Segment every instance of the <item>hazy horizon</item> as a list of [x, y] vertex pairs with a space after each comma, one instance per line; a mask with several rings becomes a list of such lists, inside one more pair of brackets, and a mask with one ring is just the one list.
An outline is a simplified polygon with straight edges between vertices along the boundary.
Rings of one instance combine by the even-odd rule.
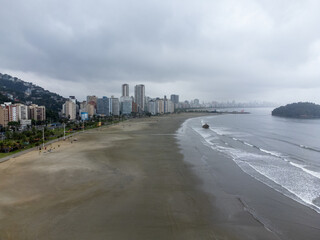
[[94, 1], [38, 1], [34, 0], [9, 2], [0, 0], [0, 25], [3, 35], [0, 40], [0, 71], [33, 83], [64, 96], [74, 95], [79, 99], [85, 99], [85, 95], [110, 96], [120, 96], [122, 83], [129, 83], [131, 96], [136, 84], [146, 84], [146, 95], [153, 97], [175, 94], [180, 95], [183, 101], [197, 98], [201, 101], [230, 101], [234, 100], [238, 102], [265, 101], [282, 104], [301, 101], [320, 103], [320, 97], [318, 93], [320, 89], [320, 34], [317, 30], [319, 2], [315, 1], [261, 1], [247, 0], [239, 2], [234, 0], [222, 1], [213, 1], [205, 0], [198, 2], [188, 1]]

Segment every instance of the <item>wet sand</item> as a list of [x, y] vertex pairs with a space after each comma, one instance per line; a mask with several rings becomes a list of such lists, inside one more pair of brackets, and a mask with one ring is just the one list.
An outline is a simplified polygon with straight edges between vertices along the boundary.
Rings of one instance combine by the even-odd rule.
[[[196, 131], [189, 131], [188, 124], [180, 130], [184, 134], [179, 134], [179, 141], [184, 157], [185, 162], [189, 163], [193, 173], [201, 180], [201, 190], [211, 197], [213, 211], [212, 220], [216, 225], [229, 232], [237, 235], [239, 239], [267, 239], [298, 240], [302, 239], [315, 240], [320, 240], [320, 214], [314, 210], [286, 196], [247, 174], [243, 172], [239, 166], [229, 157], [218, 151], [213, 150], [210, 145], [206, 144]], [[261, 231], [262, 226], [267, 231]], [[200, 124], [201, 117], [197, 120]]]
[[[194, 174], [193, 165], [185, 161], [174, 134], [184, 120], [197, 114], [186, 114], [131, 120], [115, 126], [88, 131], [77, 136], [77, 141], [68, 140], [52, 144], [52, 153], [33, 151], [9, 160], [0, 164], [0, 239], [139, 239], [242, 239], [246, 236], [250, 239], [277, 239], [273, 233], [269, 231], [251, 215], [246, 212], [241, 204], [227, 201], [221, 204], [221, 200], [224, 196], [218, 188], [215, 195], [203, 190], [203, 183]], [[237, 218], [231, 217], [230, 223], [225, 215], [231, 211], [237, 213]]]

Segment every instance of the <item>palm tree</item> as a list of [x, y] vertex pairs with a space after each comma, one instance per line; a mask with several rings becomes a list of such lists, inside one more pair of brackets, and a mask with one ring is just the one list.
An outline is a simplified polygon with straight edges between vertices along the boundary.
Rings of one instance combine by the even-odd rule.
[[0, 141], [0, 152], [4, 151], [3, 150], [4, 145], [4, 141]]

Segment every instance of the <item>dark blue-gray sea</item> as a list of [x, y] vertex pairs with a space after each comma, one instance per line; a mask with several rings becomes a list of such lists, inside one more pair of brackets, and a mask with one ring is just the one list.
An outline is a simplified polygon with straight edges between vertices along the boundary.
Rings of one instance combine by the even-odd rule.
[[[248, 114], [229, 114], [201, 117], [190, 119], [185, 122], [179, 130], [177, 135], [192, 136], [194, 141], [201, 142], [205, 147], [211, 151], [217, 151], [234, 161], [240, 168], [244, 172], [252, 177], [284, 195], [298, 202], [311, 208], [320, 213], [320, 119], [295, 119], [275, 117], [271, 115], [272, 109], [265, 109], [253, 108], [244, 110], [251, 112]], [[210, 129], [203, 129], [201, 125], [208, 122]], [[206, 159], [206, 161], [211, 161], [211, 159]]]

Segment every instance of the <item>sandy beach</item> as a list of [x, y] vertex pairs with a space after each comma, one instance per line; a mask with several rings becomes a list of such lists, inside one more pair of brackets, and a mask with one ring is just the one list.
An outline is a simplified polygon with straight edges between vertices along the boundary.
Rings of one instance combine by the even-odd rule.
[[217, 186], [216, 196], [203, 189], [204, 183], [197, 178], [192, 171], [193, 165], [185, 161], [174, 134], [183, 121], [198, 114], [183, 114], [132, 120], [113, 126], [87, 131], [67, 140], [54, 143], [48, 148], [52, 148], [51, 152], [32, 151], [0, 164], [0, 239], [159, 239], [279, 239], [275, 234], [268, 230], [251, 215], [246, 212], [242, 204], [229, 199]]
[[197, 182], [192, 176], [182, 158], [174, 138], [174, 133], [184, 119], [191, 116], [180, 115], [128, 121], [115, 126], [88, 131], [77, 136], [77, 141], [68, 140], [52, 144], [52, 153], [33, 151], [0, 164], [0, 239], [196, 239], [214, 239], [218, 234], [224, 236], [228, 233], [221, 233], [213, 230], [210, 221], [210, 204], [208, 198], [196, 188]]

